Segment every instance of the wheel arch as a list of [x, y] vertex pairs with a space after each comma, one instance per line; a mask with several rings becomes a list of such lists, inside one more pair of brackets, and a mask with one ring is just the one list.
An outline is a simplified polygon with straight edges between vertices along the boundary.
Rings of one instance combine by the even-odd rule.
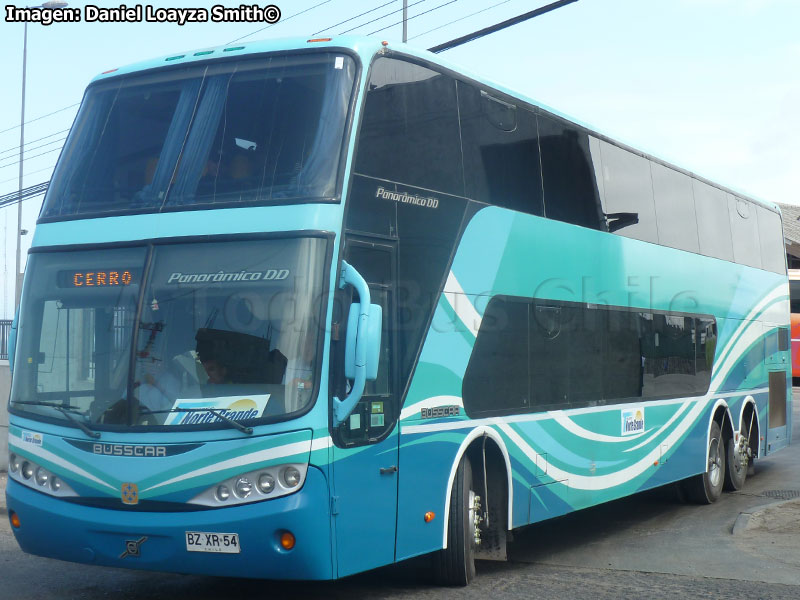
[[742, 403], [739, 416], [739, 427], [738, 431], [741, 432], [745, 422], [746, 415], [748, 414], [748, 410], [752, 411], [755, 418], [754, 424], [756, 429], [755, 434], [752, 439], [749, 440], [749, 444], [755, 458], [759, 458], [761, 445], [760, 443], [761, 427], [760, 418], [758, 412], [758, 408], [754, 398], [752, 395], [747, 395]]
[[715, 403], [712, 409], [707, 430], [705, 457], [705, 464], [708, 465], [710, 447], [712, 423], [716, 422], [720, 428], [722, 438], [726, 443], [729, 438], [733, 436], [734, 432], [733, 425], [733, 420], [730, 412], [730, 408], [724, 399], [718, 399]]
[[449, 518], [449, 510], [453, 484], [457, 468], [463, 457], [485, 438], [489, 438], [496, 446], [502, 456], [506, 471], [507, 507], [507, 520], [506, 527], [508, 531], [512, 528], [513, 489], [510, 457], [504, 441], [498, 432], [489, 426], [479, 426], [469, 432], [462, 441], [455, 456], [448, 478], [445, 496], [444, 511], [444, 516], [442, 524], [443, 548], [447, 548], [447, 525]]

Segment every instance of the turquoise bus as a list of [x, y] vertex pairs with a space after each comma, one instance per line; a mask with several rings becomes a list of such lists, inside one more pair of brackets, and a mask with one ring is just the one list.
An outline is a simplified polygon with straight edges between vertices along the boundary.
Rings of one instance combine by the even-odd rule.
[[81, 563], [138, 569], [276, 579], [331, 580], [421, 555], [431, 555], [437, 580], [463, 586], [475, 575], [475, 559], [504, 560], [510, 530], [676, 481], [690, 499], [711, 504], [724, 489], [740, 489], [754, 462], [790, 442], [789, 293], [779, 210], [624, 145], [533, 101], [468, 73], [425, 51], [359, 37], [255, 42], [182, 53], [103, 73], [90, 84], [51, 181], [31, 247], [16, 329], [10, 404], [8, 508], [14, 534], [25, 552]]

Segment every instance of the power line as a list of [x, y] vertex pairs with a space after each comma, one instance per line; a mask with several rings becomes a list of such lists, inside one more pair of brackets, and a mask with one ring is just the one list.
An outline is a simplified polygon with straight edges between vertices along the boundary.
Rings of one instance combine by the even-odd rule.
[[389, 1], [374, 8], [359, 14], [333, 25], [328, 26], [312, 34], [313, 35], [317, 35], [323, 32], [348, 22], [356, 19], [369, 13], [384, 7], [397, 1], [398, 0], [389, 0]]
[[[26, 173], [26, 175], [30, 175], [44, 171], [54, 169], [55, 165], [54, 163], [54, 165], [34, 171]], [[0, 184], [1, 184], [13, 181], [18, 181], [18, 176], [17, 176], [1, 181], [0, 180]]]
[[30, 198], [44, 194], [47, 190], [49, 186], [49, 181], [46, 181], [23, 189], [23, 190], [14, 192], [0, 196], [0, 208], [4, 208], [18, 203]]
[[[30, 160], [56, 151], [60, 151], [62, 147], [58, 147], [51, 150], [34, 155], [29, 157], [25, 157], [25, 160]], [[20, 162], [18, 159], [17, 161], [3, 165], [0, 165], [0, 169], [9, 167], [20, 164]]]
[[[413, 16], [405, 20], [407, 21], [413, 20], [418, 17], [434, 11], [456, 2], [460, 0], [450, 0], [438, 6]], [[373, 34], [403, 23], [403, 21], [399, 21], [399, 22], [392, 24], [377, 30], [371, 32], [366, 35], [373, 35]]]
[[533, 18], [575, 2], [579, 0], [560, 0], [529, 12], [485, 28], [427, 49], [431, 52], [438, 53], [465, 44], [500, 30], [517, 24], [529, 19]]
[[317, 8], [332, 1], [333, 0], [325, 0], [309, 8], [299, 12], [295, 13], [290, 16], [280, 20], [276, 23], [270, 24], [262, 28], [240, 37], [230, 41], [228, 44], [233, 43], [270, 28], [276, 26], [289, 20], [297, 16], [301, 15]]
[[477, 15], [495, 8], [499, 6], [507, 3], [512, 0], [503, 0], [495, 4], [472, 13], [463, 17], [454, 20], [411, 37], [410, 39], [415, 39], [423, 36], [453, 24]]
[[[81, 103], [79, 102], [63, 108], [62, 108], [42, 116], [24, 122], [24, 124], [28, 124], [45, 118], [68, 109], [78, 106]], [[0, 134], [10, 131], [20, 127], [20, 125], [15, 125], [15, 126], [2, 130], [0, 130]]]
[[[342, 34], [348, 33], [366, 25], [373, 23], [393, 14], [397, 14], [398, 12], [402, 12], [403, 8], [396, 10], [392, 11], [381, 16], [356, 26], [350, 29], [340, 32], [339, 35], [344, 35]], [[417, 5], [428, 0], [418, 0], [418, 1], [408, 5], [408, 8]]]
[[[25, 152], [31, 152], [43, 148], [47, 146], [56, 143], [63, 142], [68, 138], [64, 137], [59, 139], [50, 141], [45, 143], [41, 145], [26, 149]], [[0, 160], [6, 160], [10, 158], [16, 158], [13, 153], [8, 156], [0, 158]]]
[[[24, 146], [28, 146], [30, 144], [59, 134], [64, 133], [69, 131], [69, 129], [65, 129], [36, 139], [25, 142]], [[17, 152], [20, 146], [18, 144], [17, 146], [0, 151], [0, 155], [11, 151]]]

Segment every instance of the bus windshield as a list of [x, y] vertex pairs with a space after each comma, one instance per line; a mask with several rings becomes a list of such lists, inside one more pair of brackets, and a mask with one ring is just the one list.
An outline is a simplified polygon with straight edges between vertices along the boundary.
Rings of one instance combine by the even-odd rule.
[[326, 242], [325, 238], [287, 238], [279, 239], [187, 244], [166, 244], [146, 247], [32, 254], [17, 342], [18, 368], [15, 368], [10, 408], [35, 419], [76, 421], [90, 429], [138, 427], [226, 427], [231, 425], [214, 412], [236, 421], [254, 424], [288, 417], [308, 408], [318, 376], [318, 348]]
[[45, 219], [112, 213], [178, 210], [189, 205], [221, 206], [335, 197], [344, 131], [356, 68], [352, 58], [334, 53], [315, 53], [220, 62], [157, 73], [114, 78], [90, 86], [53, 177], [41, 215]]

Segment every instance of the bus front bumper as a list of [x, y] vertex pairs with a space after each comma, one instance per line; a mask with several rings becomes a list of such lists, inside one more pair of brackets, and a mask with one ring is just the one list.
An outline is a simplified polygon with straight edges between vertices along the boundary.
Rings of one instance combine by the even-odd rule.
[[[273, 579], [331, 579], [333, 571], [331, 551], [329, 497], [326, 481], [320, 470], [310, 467], [303, 488], [295, 494], [271, 500], [225, 508], [183, 512], [141, 512], [95, 508], [69, 502], [35, 491], [12, 480], [8, 480], [7, 501], [9, 515], [16, 512], [21, 526], [11, 527], [21, 548], [31, 554], [68, 561], [114, 567], [194, 574]], [[240, 552], [232, 553], [187, 551], [186, 532], [238, 534]], [[282, 547], [280, 537], [285, 531], [295, 535], [296, 545], [289, 551]]]

